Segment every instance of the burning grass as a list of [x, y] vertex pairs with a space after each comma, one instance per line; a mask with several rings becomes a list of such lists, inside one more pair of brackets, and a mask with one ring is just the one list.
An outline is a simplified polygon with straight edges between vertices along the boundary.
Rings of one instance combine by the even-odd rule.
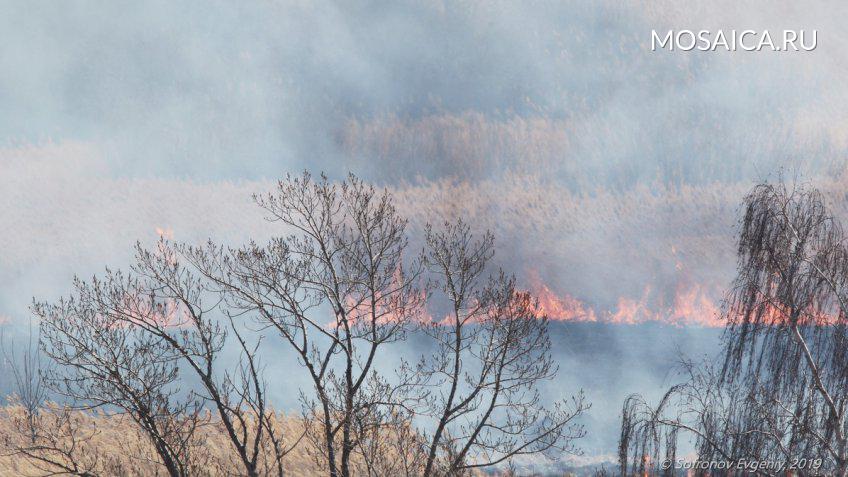
[[[739, 215], [738, 203], [751, 187], [746, 183], [714, 183], [706, 185], [641, 185], [622, 192], [604, 188], [583, 192], [533, 176], [509, 175], [503, 179], [476, 182], [428, 181], [397, 188], [396, 196], [403, 213], [411, 218], [413, 227], [447, 216], [468, 216], [476, 229], [492, 229], [501, 245], [497, 259], [508, 269], [516, 271], [522, 284], [540, 298], [540, 305], [552, 319], [628, 323], [656, 321], [681, 325], [722, 326], [719, 316], [724, 293], [732, 280], [735, 264], [734, 233]], [[833, 177], [815, 177], [810, 179], [826, 195], [837, 218], [848, 218], [848, 176], [840, 174]]]
[[[518, 274], [519, 284], [550, 300], [543, 304], [553, 318], [603, 320], [631, 308], [639, 311], [636, 321], [661, 320], [682, 323], [711, 321], [711, 317], [693, 319], [684, 308], [720, 309], [722, 296], [732, 278], [735, 266], [734, 233], [740, 201], [753, 185], [750, 181], [721, 182], [704, 175], [695, 184], [655, 180], [620, 189], [600, 180], [578, 188], [547, 173], [546, 161], [568, 162], [567, 158], [553, 154], [568, 143], [557, 130], [568, 125], [563, 119], [556, 127], [524, 119], [493, 120], [471, 114], [409, 121], [385, 119], [385, 128], [400, 128], [398, 136], [425, 134], [440, 139], [446, 151], [458, 158], [470, 154], [483, 162], [500, 147], [512, 150], [515, 146], [498, 146], [492, 141], [535, 140], [523, 148], [539, 150], [539, 169], [500, 171], [497, 177], [484, 176], [399, 183], [391, 186], [402, 216], [410, 218], [413, 241], [428, 220], [438, 224], [447, 217], [465, 216], [476, 230], [492, 229], [497, 238], [499, 264]], [[45, 185], [63, 178], [52, 166], [62, 150], [45, 149], [8, 153], [22, 161], [2, 177], [14, 203], [21, 205], [0, 213], [13, 226], [0, 240], [4, 245], [4, 276], [14, 287], [8, 293], [28, 295], [38, 291], [31, 274], [48, 266], [83, 269], [91, 263], [102, 263], [104, 251], [163, 234], [183, 239], [203, 240], [211, 236], [236, 244], [252, 238], [262, 241], [280, 230], [264, 226], [247, 199], [253, 193], [273, 186], [269, 182], [191, 183], [160, 179], [115, 180], [93, 177], [80, 178], [81, 188], [93, 192], [97, 213], [87, 198], [61, 194]], [[848, 218], [848, 200], [844, 192], [848, 183], [844, 162], [831, 173], [805, 176], [827, 196], [837, 217]], [[369, 155], [374, 139], [353, 138], [351, 148]], [[61, 225], [49, 236], [37, 232], [44, 219]], [[385, 157], [401, 150], [390, 134], [387, 138]], [[572, 313], [556, 313], [558, 302]], [[376, 128], [360, 121], [352, 128]], [[112, 232], [109, 223], [124, 224]], [[168, 210], [164, 220], [158, 210]], [[38, 215], [21, 211], [38, 210]]]

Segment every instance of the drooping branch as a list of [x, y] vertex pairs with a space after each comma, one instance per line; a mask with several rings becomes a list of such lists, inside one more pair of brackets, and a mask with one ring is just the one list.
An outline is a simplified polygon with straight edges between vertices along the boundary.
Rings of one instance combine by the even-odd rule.
[[802, 185], [764, 184], [756, 187], [745, 199], [744, 213], [740, 222], [737, 275], [725, 302], [724, 317], [727, 323], [723, 338], [723, 351], [715, 363], [707, 362], [697, 367], [689, 364], [684, 382], [673, 388], [656, 409], [635, 398], [627, 401], [623, 421], [620, 459], [623, 471], [645, 459], [639, 453], [656, 458], [662, 432], [681, 431], [697, 438], [699, 458], [733, 459], [750, 456], [782, 462], [794, 458], [823, 458], [821, 472], [845, 475], [848, 471], [845, 406], [848, 401], [848, 361], [846, 327], [848, 288], [848, 252], [842, 227], [829, 213], [821, 193]]

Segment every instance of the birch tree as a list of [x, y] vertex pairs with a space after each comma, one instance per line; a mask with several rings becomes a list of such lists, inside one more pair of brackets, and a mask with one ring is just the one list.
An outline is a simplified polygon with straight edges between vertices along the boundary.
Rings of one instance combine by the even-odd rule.
[[723, 338], [723, 352], [715, 362], [685, 366], [688, 379], [671, 389], [657, 407], [651, 407], [640, 396], [631, 396], [625, 404], [620, 457], [623, 475], [630, 469], [653, 471], [662, 454], [673, 455], [680, 435], [694, 436], [700, 459], [735, 460], [752, 457], [779, 462], [821, 459], [820, 472], [844, 476], [848, 471], [848, 457], [846, 409], [848, 402], [848, 337], [845, 330], [848, 317], [848, 250], [842, 225], [829, 214], [823, 195], [809, 187], [767, 183], [756, 187], [745, 199], [744, 214], [740, 223], [737, 276], [725, 304], [726, 327]]

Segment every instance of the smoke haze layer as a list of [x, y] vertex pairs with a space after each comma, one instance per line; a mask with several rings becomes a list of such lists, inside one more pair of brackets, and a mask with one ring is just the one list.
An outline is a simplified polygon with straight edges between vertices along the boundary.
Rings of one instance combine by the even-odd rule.
[[[144, 4], [66, 2], [62, 4], [4, 2], [0, 54], [0, 142], [40, 143], [46, 139], [93, 142], [107, 155], [102, 172], [115, 175], [204, 179], [272, 178], [289, 169], [323, 169], [338, 177], [349, 169], [377, 180], [454, 177], [470, 180], [499, 175], [505, 170], [545, 171], [544, 176], [577, 187], [619, 187], [649, 181], [698, 182], [759, 179], [781, 165], [802, 166], [820, 172], [839, 171], [845, 147], [846, 97], [839, 80], [845, 71], [845, 33], [835, 21], [847, 7], [835, 1], [801, 9], [792, 2], [689, 2], [628, 2], [451, 2], [431, 1], [342, 3], [326, 2], [155, 2]], [[788, 25], [821, 31], [820, 45], [814, 52], [761, 54], [650, 52], [650, 29], [695, 28], [779, 29]]]
[[[68, 292], [72, 275], [90, 276], [107, 266], [126, 268], [134, 242], [152, 243], [160, 234], [191, 243], [211, 238], [230, 245], [280, 234], [251, 203], [250, 194], [271, 190], [277, 177], [305, 169], [338, 179], [351, 171], [392, 190], [417, 248], [424, 223], [464, 216], [476, 230], [492, 229], [496, 236], [498, 263], [518, 276], [520, 285], [540, 294], [552, 319], [598, 322], [555, 329], [563, 378], [548, 390], [551, 395], [584, 386], [597, 405], [589, 421], [589, 449], [603, 455], [614, 449], [616, 405], [628, 392], [651, 392], [663, 383], [676, 355], [672, 346], [651, 346], [646, 334], [670, 339], [698, 352], [715, 338], [719, 307], [735, 268], [734, 234], [740, 200], [755, 182], [784, 174], [821, 186], [839, 218], [848, 218], [846, 159], [848, 155], [848, 96], [844, 87], [848, 38], [840, 23], [848, 7], [833, 0], [802, 7], [794, 2], [673, 1], [381, 1], [349, 3], [324, 1], [43, 3], [0, 0], [0, 257], [0, 319], [21, 331], [28, 322], [31, 298], [52, 300]], [[819, 48], [807, 53], [650, 52], [650, 30], [682, 29], [817, 29]], [[644, 370], [623, 376], [620, 366], [645, 362]], [[586, 349], [572, 351], [587, 328], [593, 330]], [[281, 400], [292, 403], [297, 393], [277, 389]]]

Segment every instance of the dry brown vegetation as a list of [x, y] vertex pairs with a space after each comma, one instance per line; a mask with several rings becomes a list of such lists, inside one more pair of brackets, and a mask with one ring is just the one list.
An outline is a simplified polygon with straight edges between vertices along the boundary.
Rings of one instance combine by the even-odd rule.
[[[643, 180], [625, 189], [617, 189], [602, 181], [587, 181], [584, 187], [574, 187], [569, 174], [551, 181], [549, 170], [580, 163], [589, 168], [590, 160], [556, 149], [568, 141], [558, 127], [568, 127], [565, 119], [553, 126], [530, 119], [487, 120], [470, 113], [410, 120], [356, 120], [349, 128], [370, 132], [371, 140], [351, 131], [350, 148], [388, 173], [400, 169], [406, 153], [414, 155], [420, 164], [442, 161], [417, 154], [417, 147], [403, 147], [401, 137], [434, 142], [422, 147], [433, 152], [444, 148], [446, 156], [469, 161], [468, 170], [487, 170], [480, 176], [391, 184], [399, 211], [410, 220], [413, 241], [425, 223], [441, 215], [462, 216], [476, 229], [491, 229], [498, 237], [498, 260], [513, 266], [520, 279], [530, 265], [556, 293], [566, 293], [604, 308], [613, 307], [620, 296], [641, 297], [648, 283], [657, 294], [681, 282], [703, 283], [722, 290], [733, 277], [733, 233], [739, 202], [754, 182], [737, 177], [734, 182], [701, 177], [697, 183], [676, 183], [660, 180]], [[59, 150], [44, 150], [45, 158], [27, 156], [26, 172], [5, 174], [12, 201], [22, 206], [0, 211], [6, 222], [19, 224], [16, 232], [30, 240], [7, 240], [3, 243], [10, 270], [24, 270], [46, 261], [82, 269], [85, 258], [98, 257], [102, 250], [113, 250], [117, 244], [155, 236], [154, 225], [172, 230], [177, 238], [214, 236], [229, 242], [268, 237], [272, 232], [245, 200], [251, 193], [274, 186], [269, 182], [186, 183], [168, 179], [139, 179], [115, 181], [94, 177], [80, 178], [80, 188], [95, 192], [97, 213], [89, 212], [89, 199], [59, 193], [69, 188], [47, 188], [27, 182], [38, 177], [60, 180], [48, 159]], [[835, 155], [827, 174], [815, 174], [805, 169], [805, 178], [816, 184], [833, 203], [836, 216], [846, 212], [844, 163]], [[498, 171], [493, 156], [508, 157], [497, 149], [523, 152], [512, 164], [534, 164], [530, 150], [551, 161], [528, 173]], [[52, 236], [37, 232], [41, 222], [24, 212], [31, 209], [56, 211], [48, 219], [63, 224]], [[109, 235], [96, 233], [131, 216], [126, 226]], [[605, 284], [614, 278], [620, 287], [614, 294]], [[40, 249], [38, 263], [29, 258], [30, 248]], [[385, 144], [378, 143], [380, 128], [388, 130]], [[383, 163], [374, 158], [379, 146], [385, 150]], [[697, 163], [693, 157], [679, 159]], [[487, 175], [496, 170], [498, 178]]]
[[542, 112], [525, 114], [508, 113], [486, 114], [474, 111], [435, 113], [418, 117], [407, 117], [390, 114], [369, 118], [349, 118], [337, 136], [337, 141], [349, 164], [359, 164], [382, 180], [394, 183], [405, 180], [450, 178], [475, 182], [487, 178], [500, 178], [510, 174], [535, 175], [577, 191], [591, 192], [599, 188], [625, 190], [641, 184], [701, 185], [763, 179], [761, 175], [791, 164], [811, 174], [836, 175], [844, 170], [844, 141], [828, 132], [814, 134], [793, 123], [785, 123], [781, 112], [773, 112], [775, 123], [767, 132], [751, 128], [741, 139], [714, 139], [723, 132], [709, 120], [715, 113], [694, 107], [683, 108], [675, 113], [680, 121], [700, 126], [706, 131], [687, 135], [660, 134], [650, 129], [636, 131], [595, 116], [596, 112], [583, 105], [562, 116]]
[[[576, 191], [566, 185], [548, 181], [538, 175], [510, 174], [503, 178], [476, 182], [426, 181], [396, 188], [398, 206], [415, 227], [440, 216], [464, 216], [476, 228], [493, 230], [501, 246], [497, 258], [521, 275], [534, 270], [557, 293], [571, 295], [603, 309], [613, 307], [621, 296], [640, 298], [648, 285], [655, 294], [673, 293], [678, 285], [702, 284], [718, 299], [732, 279], [735, 263], [734, 237], [741, 200], [752, 186], [748, 182], [671, 185], [662, 183], [642, 184], [621, 192], [599, 186], [593, 190]], [[835, 216], [843, 220], [848, 218], [848, 175], [842, 173], [831, 176], [800, 177], [811, 182], [822, 192]], [[613, 281], [617, 287], [605, 286]]]
[[[33, 437], [26, 407], [13, 396], [7, 405], [0, 407], [0, 477], [39, 477], [49, 475], [122, 476], [146, 477], [167, 475], [149, 439], [127, 415], [67, 408], [52, 402], [44, 404], [35, 418], [38, 426], [38, 435]], [[361, 441], [351, 460], [351, 475], [377, 476], [390, 475], [422, 475], [425, 455], [411, 449], [423, 443], [422, 437], [406, 422], [371, 435], [371, 439]], [[231, 443], [219, 419], [208, 412], [191, 449], [194, 474], [212, 477], [242, 475], [241, 464], [233, 453]], [[316, 426], [295, 414], [273, 413], [272, 422], [284, 435], [283, 444], [289, 450], [283, 460], [284, 474], [297, 476], [326, 475], [328, 471], [321, 450], [312, 445], [306, 437], [309, 428]], [[273, 475], [274, 448], [265, 445], [260, 460], [263, 475]], [[463, 475], [471, 477], [485, 474], [472, 468]], [[496, 470], [486, 475], [502, 475]]]
[[[38, 476], [60, 471], [59, 466], [49, 464], [36, 458], [24, 456], [13, 451], [22, 448], [43, 449], [38, 454], [70, 466], [74, 460], [93, 475], [152, 476], [163, 475], [163, 469], [149, 440], [125, 414], [111, 414], [100, 411], [89, 412], [78, 410], [70, 411], [54, 404], [46, 405], [39, 414], [41, 436], [34, 440], [25, 432], [27, 415], [25, 408], [13, 403], [0, 409], [0, 441], [3, 445], [3, 454], [0, 458], [0, 476]], [[210, 416], [207, 423], [202, 428], [194, 448], [201, 475], [237, 475], [239, 471], [238, 463], [233, 460], [231, 446], [219, 422]], [[294, 475], [314, 475], [320, 470], [305, 446], [299, 446], [288, 455], [284, 463], [286, 470]], [[303, 433], [303, 423], [300, 419], [279, 413], [273, 421], [286, 433], [287, 445], [293, 445]], [[54, 446], [72, 454], [73, 459], [57, 451], [43, 452], [46, 446]]]
[[[678, 283], [707, 285], [718, 292], [729, 279], [734, 261], [732, 236], [738, 200], [749, 188], [744, 184], [715, 184], [708, 186], [640, 186], [624, 192], [616, 192], [601, 188], [586, 192], [574, 192], [565, 186], [546, 182], [536, 176], [516, 176], [474, 184], [445, 181], [429, 182], [405, 188], [397, 194], [400, 208], [409, 213], [414, 224], [422, 224], [435, 217], [446, 215], [465, 216], [477, 227], [494, 230], [500, 244], [508, 244], [499, 251], [499, 259], [520, 274], [535, 272], [557, 293], [569, 294], [603, 308], [613, 307], [621, 296], [640, 297], [648, 284], [656, 291], [673, 290]], [[614, 289], [600, 285], [614, 281], [618, 284]]]
[[460, 114], [433, 115], [414, 120], [388, 115], [369, 121], [349, 119], [340, 139], [343, 148], [355, 157], [362, 157], [381, 164], [392, 164], [387, 173], [433, 176], [483, 177], [508, 170], [523, 173], [540, 170], [551, 165], [568, 152], [571, 132], [568, 121], [537, 117], [529, 118], [514, 116], [498, 121], [476, 112], [467, 112]]
[[[43, 407], [37, 418], [40, 423], [40, 436], [33, 440], [28, 431], [26, 408], [14, 402], [0, 409], [0, 477], [52, 475], [62, 469], [33, 456], [39, 455], [68, 466], [76, 465], [93, 475], [138, 476], [161, 476], [164, 471], [149, 440], [125, 414], [111, 414], [101, 411], [69, 410], [53, 403]], [[240, 463], [235, 460], [228, 438], [219, 420], [208, 414], [206, 423], [202, 426], [194, 443], [193, 458], [197, 463], [197, 475], [220, 476], [240, 475]], [[287, 475], [323, 475], [328, 471], [320, 464], [320, 456], [304, 437], [304, 420], [298, 416], [275, 412], [274, 423], [284, 436], [284, 445], [293, 450], [285, 456], [283, 463]], [[365, 462], [362, 453], [356, 453], [352, 460], [353, 475], [375, 475], [374, 467], [390, 472], [397, 466], [412, 461], [412, 453], [401, 456], [393, 445], [382, 445], [384, 462]], [[402, 426], [399, 431], [383, 435], [383, 439], [394, 444], [413, 438], [409, 426]], [[267, 447], [262, 461], [269, 463], [273, 460], [273, 450]], [[28, 457], [18, 451], [23, 448], [38, 450]], [[45, 452], [46, 447], [53, 447], [69, 454], [65, 455], [56, 450]]]

